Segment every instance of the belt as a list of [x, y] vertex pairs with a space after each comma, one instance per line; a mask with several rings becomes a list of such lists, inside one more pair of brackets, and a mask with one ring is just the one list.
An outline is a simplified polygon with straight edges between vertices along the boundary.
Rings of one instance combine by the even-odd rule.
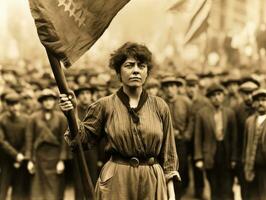
[[124, 157], [117, 155], [112, 155], [111, 157], [111, 161], [121, 164], [130, 165], [134, 167], [138, 167], [140, 165], [150, 165], [150, 166], [158, 163], [157, 159], [154, 157], [145, 158], [131, 157]]

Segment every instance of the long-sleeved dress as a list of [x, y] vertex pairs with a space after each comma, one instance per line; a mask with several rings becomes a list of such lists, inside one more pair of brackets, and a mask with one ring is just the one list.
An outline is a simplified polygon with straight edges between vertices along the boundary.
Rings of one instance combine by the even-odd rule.
[[[143, 157], [147, 158], [152, 156], [158, 159], [158, 164], [150, 165], [141, 165], [134, 167], [130, 165], [120, 164], [111, 160], [106, 163], [101, 172], [96, 185], [96, 195], [97, 199], [120, 200], [150, 199], [161, 200], [167, 199], [167, 189], [166, 184], [168, 180], [174, 177], [179, 177], [177, 170], [178, 157], [176, 151], [171, 117], [168, 106], [160, 97], [148, 96], [142, 107], [137, 113], [139, 120], [136, 124], [133, 120], [132, 116], [129, 114], [128, 110], [117, 93], [101, 99], [91, 105], [83, 122], [80, 122], [80, 135], [82, 143], [97, 144], [100, 138], [107, 137], [106, 151], [112, 154], [119, 154], [125, 157]], [[75, 142], [69, 140], [68, 133], [66, 133], [66, 139], [68, 143]]]

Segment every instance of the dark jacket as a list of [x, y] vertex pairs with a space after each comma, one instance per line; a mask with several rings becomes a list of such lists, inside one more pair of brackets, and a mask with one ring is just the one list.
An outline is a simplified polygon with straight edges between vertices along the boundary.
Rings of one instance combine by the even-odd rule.
[[30, 159], [31, 160], [35, 160], [35, 153], [39, 146], [43, 143], [47, 143], [52, 145], [57, 146], [60, 148], [60, 152], [59, 159], [63, 160], [67, 159], [68, 154], [66, 142], [65, 144], [64, 139], [64, 132], [66, 131], [67, 127], [67, 122], [65, 117], [61, 112], [57, 111], [53, 111], [52, 116], [52, 118], [48, 121], [47, 122], [44, 118], [44, 113], [42, 110], [36, 112], [31, 115], [27, 128], [26, 135], [26, 158]]
[[[194, 139], [195, 144], [194, 159], [197, 160], [204, 160], [204, 166], [207, 170], [213, 168], [214, 162], [214, 158], [216, 151], [217, 146], [217, 142], [215, 134], [214, 107], [205, 107], [198, 112], [196, 118], [195, 137], [195, 141]], [[235, 116], [234, 112], [228, 108], [222, 107], [223, 128], [224, 136], [223, 142], [224, 140], [226, 154], [228, 167], [230, 166], [230, 161], [236, 161], [237, 157], [237, 132]]]

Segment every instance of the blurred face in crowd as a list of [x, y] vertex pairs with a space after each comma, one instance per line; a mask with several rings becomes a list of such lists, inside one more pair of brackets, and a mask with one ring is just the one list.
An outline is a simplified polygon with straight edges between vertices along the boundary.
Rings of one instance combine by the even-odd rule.
[[230, 94], [234, 94], [238, 93], [238, 89], [239, 87], [237, 83], [235, 82], [230, 83], [227, 87], [228, 93]]
[[54, 108], [55, 104], [56, 101], [54, 97], [47, 97], [42, 100], [42, 105], [45, 110], [50, 111]]
[[98, 89], [97, 96], [98, 99], [103, 97], [107, 96], [108, 92], [106, 89], [107, 88], [103, 88], [99, 90]]
[[78, 102], [83, 105], [87, 105], [91, 103], [92, 101], [92, 92], [89, 90], [85, 90], [81, 91], [77, 97]]
[[176, 97], [176, 96], [178, 93], [178, 88], [176, 84], [177, 83], [167, 83], [163, 85], [163, 90], [165, 94], [167, 97], [168, 98], [170, 99]]
[[186, 89], [184, 85], [180, 84], [181, 85], [177, 85], [177, 94], [184, 95], [186, 94]]
[[151, 87], [146, 89], [147, 93], [154, 96], [158, 95], [159, 89], [158, 87], [154, 86], [155, 87]]
[[190, 84], [192, 85], [187, 85], [186, 90], [187, 94], [190, 99], [193, 99], [196, 95], [198, 91], [198, 85], [196, 84]]
[[22, 104], [28, 108], [29, 107], [33, 106], [34, 102], [34, 99], [30, 97], [24, 97], [22, 101]]
[[15, 103], [11, 103], [7, 104], [7, 107], [9, 111], [12, 116], [18, 116], [20, 112], [21, 108], [21, 103], [17, 102]]
[[258, 96], [255, 101], [256, 103], [256, 108], [258, 113], [262, 115], [262, 114], [266, 114], [266, 95], [260, 95], [262, 96]]
[[87, 76], [84, 74], [82, 74], [78, 76], [77, 81], [78, 84], [81, 85], [85, 84], [87, 81]]
[[218, 108], [219, 107], [221, 106], [224, 100], [224, 93], [221, 91], [215, 91], [214, 93], [213, 91], [213, 95], [212, 93], [210, 97], [209, 95], [209, 98], [213, 106]]
[[148, 75], [148, 69], [147, 64], [139, 62], [139, 61], [134, 58], [127, 58], [125, 62], [122, 65], [120, 71], [120, 79], [124, 86], [133, 88], [142, 87], [142, 86], [145, 82]]
[[251, 106], [252, 104], [252, 92], [240, 92], [241, 98], [242, 96], [243, 101], [246, 105]]

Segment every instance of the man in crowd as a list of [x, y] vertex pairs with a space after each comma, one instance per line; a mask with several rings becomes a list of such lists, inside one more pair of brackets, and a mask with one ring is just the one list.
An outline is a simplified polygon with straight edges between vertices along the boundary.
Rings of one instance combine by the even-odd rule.
[[225, 102], [224, 100], [225, 106], [229, 106], [229, 107], [233, 108], [239, 103], [240, 99], [238, 92], [239, 84], [239, 79], [235, 76], [231, 75], [224, 80], [226, 81], [222, 81], [222, 84], [226, 87], [227, 93], [225, 96]]
[[266, 164], [266, 104], [266, 89], [259, 89], [253, 93], [253, 101], [255, 105], [256, 112], [246, 120], [245, 130], [245, 134], [246, 138], [244, 145], [244, 170], [245, 178], [247, 182], [246, 189], [246, 199], [252, 199], [261, 200], [265, 199], [266, 195], [266, 170], [265, 172]]
[[237, 159], [238, 157], [237, 164], [235, 169], [235, 173], [238, 179], [241, 189], [241, 196], [243, 200], [247, 199], [245, 194], [246, 192], [246, 182], [244, 178], [244, 174], [243, 169], [244, 169], [242, 160], [243, 146], [244, 141], [245, 137], [244, 133], [245, 129], [245, 123], [247, 118], [253, 114], [254, 114], [255, 110], [253, 104], [252, 97], [252, 93], [256, 90], [257, 90], [259, 86], [253, 82], [251, 81], [245, 81], [240, 85], [239, 89], [239, 93], [243, 102], [240, 103], [234, 108], [236, 116], [237, 128], [238, 148]]
[[38, 99], [41, 105], [41, 109], [33, 113], [30, 118], [27, 128], [26, 137], [26, 156], [29, 160], [27, 167], [29, 172], [33, 175], [31, 186], [31, 199], [46, 200], [50, 199], [57, 200], [63, 199], [64, 187], [64, 178], [63, 174], [65, 167], [64, 162], [67, 158], [67, 147], [64, 138], [64, 133], [67, 128], [67, 122], [65, 116], [59, 111], [55, 110], [56, 101], [57, 97], [56, 93], [49, 89], [43, 89]]
[[148, 94], [156, 96], [158, 96], [160, 89], [160, 82], [156, 79], [151, 77], [151, 78], [148, 79], [145, 85], [145, 88]]
[[176, 195], [176, 199], [180, 199], [185, 193], [189, 183], [188, 164], [188, 155], [187, 142], [189, 139], [188, 126], [190, 110], [191, 103], [186, 96], [180, 95], [178, 93], [178, 86], [181, 82], [173, 76], [163, 78], [161, 82], [162, 89], [165, 95], [166, 99], [165, 99], [170, 109], [173, 125], [175, 135], [175, 139], [177, 152], [179, 159], [179, 171], [182, 181], [180, 185], [175, 189], [179, 192]]
[[25, 138], [26, 126], [28, 121], [28, 117], [20, 112], [21, 106], [20, 100], [21, 98], [17, 93], [11, 92], [5, 96], [6, 108], [6, 112], [1, 115], [0, 120], [0, 138], [1, 160], [0, 188], [0, 199], [6, 200], [8, 190], [11, 186], [12, 190], [11, 199], [16, 200], [25, 200], [29, 199], [29, 191], [28, 184], [25, 184], [25, 180], [29, 180], [29, 176], [24, 159], [25, 142]]
[[189, 122], [190, 126], [189, 127], [189, 134], [190, 139], [188, 148], [192, 158], [192, 166], [194, 182], [194, 194], [195, 198], [199, 199], [203, 199], [204, 182], [204, 178], [203, 171], [199, 169], [195, 166], [194, 157], [194, 148], [195, 128], [195, 123], [196, 115], [199, 111], [201, 109], [207, 106], [210, 106], [210, 103], [208, 99], [204, 96], [200, 94], [199, 85], [199, 79], [197, 75], [193, 74], [188, 74], [185, 79], [186, 81], [186, 88], [187, 94], [190, 99], [192, 103], [190, 111]]
[[[86, 84], [83, 84], [76, 89], [74, 90], [76, 98], [77, 98], [77, 111], [79, 120], [83, 120], [86, 114], [88, 107], [92, 102], [92, 99], [93, 89], [90, 85]], [[97, 162], [98, 160], [98, 152], [96, 147], [90, 147], [90, 149], [84, 152], [87, 163], [87, 166], [93, 183], [95, 186], [98, 176]], [[84, 192], [82, 186], [82, 179], [78, 163], [77, 156], [74, 156], [73, 159], [73, 168], [74, 182], [75, 198], [76, 200], [83, 199], [85, 198]]]
[[212, 106], [203, 108], [198, 112], [196, 117], [194, 158], [196, 162], [196, 166], [200, 169], [205, 169], [208, 181], [210, 185], [211, 193], [211, 199], [216, 200], [233, 199], [233, 193], [232, 189], [233, 181], [232, 170], [235, 166], [236, 162], [237, 150], [236, 124], [234, 112], [229, 108], [223, 106], [224, 98], [224, 88], [218, 84], [212, 84], [207, 89], [207, 96], [210, 100]]

